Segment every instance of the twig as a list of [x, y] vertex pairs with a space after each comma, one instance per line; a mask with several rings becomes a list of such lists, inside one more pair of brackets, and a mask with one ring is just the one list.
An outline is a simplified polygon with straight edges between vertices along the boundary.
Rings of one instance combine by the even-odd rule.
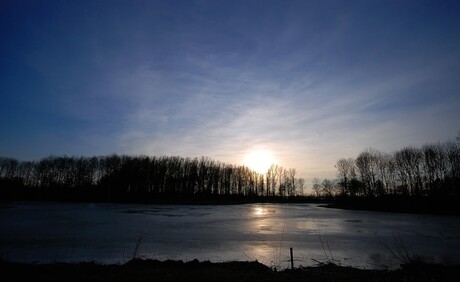
[[398, 261], [402, 264], [407, 264], [412, 263], [416, 261], [421, 258], [417, 255], [414, 255], [412, 250], [409, 245], [403, 238], [399, 233], [393, 233], [393, 238], [392, 245], [384, 244], [382, 244], [385, 249]]
[[135, 259], [139, 257], [139, 248], [142, 238], [142, 233], [141, 235], [140, 233], [139, 238], [135, 247], [133, 254], [133, 259]]
[[242, 253], [248, 258], [251, 260], [249, 261], [254, 261], [254, 259], [253, 259], [243, 251]]

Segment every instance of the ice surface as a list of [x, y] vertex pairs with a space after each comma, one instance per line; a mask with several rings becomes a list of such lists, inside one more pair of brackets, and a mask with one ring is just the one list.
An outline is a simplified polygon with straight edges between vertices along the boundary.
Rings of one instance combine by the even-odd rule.
[[132, 258], [139, 239], [138, 254], [141, 258], [221, 261], [236, 260], [257, 260], [269, 266], [283, 268], [288, 266], [289, 248], [294, 248], [295, 265], [312, 265], [319, 261], [325, 262], [332, 260], [339, 264], [370, 268], [391, 267], [399, 264], [386, 248], [395, 246], [394, 236], [402, 240], [412, 253], [420, 255], [429, 262], [444, 263], [460, 263], [460, 217], [451, 217], [356, 211], [323, 208], [313, 204], [261, 204], [200, 206], [89, 204], [47, 203], [13, 203], [0, 205], [0, 237], [1, 257], [8, 260], [29, 262], [74, 261], [96, 261], [104, 263], [125, 262]]

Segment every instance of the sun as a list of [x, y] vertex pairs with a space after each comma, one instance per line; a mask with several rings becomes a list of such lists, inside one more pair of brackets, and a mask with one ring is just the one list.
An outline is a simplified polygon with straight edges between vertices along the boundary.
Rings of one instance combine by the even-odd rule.
[[276, 163], [276, 159], [274, 155], [270, 150], [264, 149], [256, 149], [248, 152], [245, 156], [243, 162], [244, 165], [257, 172], [257, 173], [264, 174], [268, 171], [269, 168], [272, 164]]

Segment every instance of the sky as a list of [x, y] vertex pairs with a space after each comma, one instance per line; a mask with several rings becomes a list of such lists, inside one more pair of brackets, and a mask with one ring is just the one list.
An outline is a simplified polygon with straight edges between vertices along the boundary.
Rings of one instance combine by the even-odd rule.
[[87, 156], [113, 154], [196, 157], [205, 156], [227, 163], [242, 164], [245, 156], [257, 149], [273, 153], [277, 163], [287, 168], [296, 168], [297, 175], [306, 179], [336, 177], [335, 164], [339, 158], [355, 157], [369, 146], [388, 153], [409, 145], [415, 146], [454, 139], [460, 129], [460, 1], [249, 1], [188, 0], [184, 1], [97, 0], [49, 1], [0, 0], [0, 155], [25, 160], [37, 160], [50, 155]]

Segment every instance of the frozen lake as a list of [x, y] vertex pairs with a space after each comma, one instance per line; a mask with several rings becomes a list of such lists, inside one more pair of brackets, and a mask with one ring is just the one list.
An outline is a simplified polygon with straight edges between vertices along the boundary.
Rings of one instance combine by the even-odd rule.
[[5, 259], [24, 262], [81, 261], [96, 261], [105, 263], [124, 262], [133, 257], [138, 241], [138, 256], [142, 258], [185, 260], [209, 260], [215, 262], [233, 260], [257, 260], [267, 265], [284, 268], [288, 266], [289, 248], [293, 248], [296, 265], [313, 265], [318, 261], [324, 262], [331, 260], [341, 264], [368, 268], [393, 267], [399, 264], [387, 249], [395, 249], [395, 241], [402, 240], [411, 253], [420, 255], [429, 262], [444, 263], [460, 263], [460, 217], [451, 217], [356, 211], [322, 208], [315, 204], [253, 204], [222, 206], [196, 206], [46, 203], [2, 203], [0, 207], [0, 256]]

